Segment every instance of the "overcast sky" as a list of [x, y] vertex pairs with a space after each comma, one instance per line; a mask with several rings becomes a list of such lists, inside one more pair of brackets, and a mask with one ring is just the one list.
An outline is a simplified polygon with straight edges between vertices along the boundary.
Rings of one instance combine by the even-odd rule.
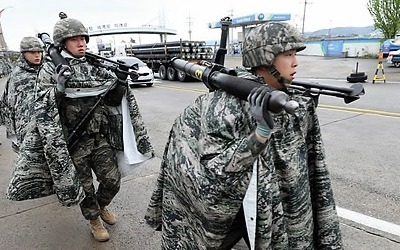
[[[1, 9], [7, 8], [1, 14], [1, 23], [5, 39], [9, 49], [19, 50], [19, 41], [25, 36], [33, 36], [40, 32], [46, 32], [52, 35], [54, 25], [57, 21], [59, 12], [63, 11], [70, 17], [82, 21], [86, 27], [107, 24], [126, 23], [132, 27], [139, 27], [143, 25], [154, 25], [165, 24], [166, 28], [177, 30], [178, 35], [169, 37], [168, 40], [189, 39], [189, 23], [192, 31], [191, 36], [192, 40], [219, 40], [221, 31], [217, 29], [208, 29], [208, 23], [217, 21], [226, 16], [239, 17], [257, 13], [264, 13], [291, 14], [291, 23], [295, 25], [301, 30], [303, 25], [304, 0], [248, 0], [244, 1], [220, 0], [127, 0], [66, 0], [62, 1], [48, 0], [1, 0], [0, 5]], [[306, 32], [327, 28], [351, 26], [361, 27], [373, 25], [373, 21], [366, 7], [368, 0], [307, 0], [304, 28]], [[141, 35], [140, 41], [156, 38], [150, 37], [155, 35]], [[115, 36], [111, 39], [121, 40], [127, 38], [122, 36]], [[111, 40], [110, 36], [102, 38], [104, 40]], [[241, 30], [235, 29], [234, 35]]]

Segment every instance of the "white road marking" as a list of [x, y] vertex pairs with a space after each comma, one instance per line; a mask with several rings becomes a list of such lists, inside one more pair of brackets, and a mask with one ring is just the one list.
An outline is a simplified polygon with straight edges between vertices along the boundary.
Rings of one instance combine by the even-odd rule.
[[400, 236], [400, 226], [389, 222], [378, 219], [349, 210], [343, 208], [337, 207], [336, 206], [337, 210], [338, 216], [343, 218], [369, 227], [375, 229], [388, 233], [398, 236]]

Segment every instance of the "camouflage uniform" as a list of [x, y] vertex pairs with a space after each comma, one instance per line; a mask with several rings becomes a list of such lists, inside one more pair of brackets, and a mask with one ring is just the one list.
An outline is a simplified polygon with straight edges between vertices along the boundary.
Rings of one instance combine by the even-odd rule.
[[[162, 229], [162, 249], [219, 249], [230, 229], [234, 220], [242, 206], [254, 168], [257, 174], [255, 249], [342, 249], [342, 244], [338, 218], [336, 213], [329, 175], [325, 162], [325, 156], [315, 104], [312, 98], [292, 94], [289, 99], [299, 102], [299, 107], [293, 115], [285, 112], [272, 115], [275, 125], [266, 143], [262, 144], [255, 137], [256, 123], [251, 114], [249, 104], [223, 91], [218, 90], [200, 96], [174, 121], [165, 150], [157, 183], [149, 204], [145, 218], [147, 223], [155, 229]], [[243, 69], [237, 69], [239, 76], [257, 80], [263, 83], [262, 79], [253, 76]]]
[[15, 68], [6, 83], [6, 85], [2, 96], [3, 110], [5, 117], [3, 121], [7, 128], [7, 136], [16, 135], [16, 144], [19, 145], [22, 141], [25, 134], [27, 125], [31, 118], [32, 105], [34, 101], [34, 88], [38, 71], [39, 71], [41, 64], [37, 65], [34, 65], [28, 62], [24, 57], [23, 52], [32, 51], [36, 51], [43, 52], [43, 48], [38, 39], [34, 37], [24, 37], [21, 41], [20, 49], [21, 53], [16, 62]]
[[[104, 105], [100, 105], [89, 119], [87, 130], [87, 135], [81, 137], [74, 149], [69, 152], [75, 167], [82, 186], [85, 193], [85, 198], [80, 204], [83, 215], [87, 219], [92, 219], [98, 217], [98, 205], [107, 206], [119, 190], [121, 177], [118, 168], [116, 159], [113, 150], [107, 142], [104, 134], [100, 133], [101, 126], [106, 123], [105, 118], [105, 110]], [[60, 137], [67, 138], [73, 129], [83, 116], [94, 104], [99, 97], [95, 96], [90, 97], [76, 98], [64, 97], [55, 101], [60, 103], [58, 107], [59, 113], [59, 120], [63, 129], [59, 135]], [[93, 67], [89, 66], [87, 62], [83, 60], [72, 58], [67, 58], [74, 73], [73, 77], [68, 83], [68, 88], [92, 88], [106, 84], [110, 84], [114, 79], [111, 75], [100, 71]], [[43, 66], [38, 78], [38, 85], [41, 90], [45, 90], [49, 87], [53, 87], [55, 83], [52, 77], [55, 71], [54, 64], [50, 61], [46, 61]], [[98, 191], [96, 195], [93, 184], [92, 167], [100, 183]], [[38, 114], [38, 120], [47, 120], [47, 115], [42, 114], [45, 118]]]
[[[26, 150], [26, 152], [17, 163], [16, 170], [8, 189], [8, 198], [20, 200], [35, 198], [52, 194], [43, 192], [37, 193], [35, 197], [20, 195], [20, 186], [29, 185], [38, 189], [43, 186], [43, 190], [54, 190], [62, 204], [68, 206], [80, 202], [82, 213], [87, 220], [98, 216], [98, 206], [107, 205], [119, 190], [121, 177], [117, 165], [115, 154], [117, 150], [111, 149], [109, 137], [117, 133], [110, 127], [120, 127], [110, 125], [113, 121], [121, 122], [110, 114], [106, 105], [101, 104], [90, 117], [83, 136], [73, 149], [69, 152], [66, 139], [74, 126], [97, 99], [99, 94], [103, 93], [112, 84], [116, 81], [115, 76], [103, 69], [95, 67], [87, 62], [85, 58], [75, 58], [62, 51], [63, 56], [68, 60], [74, 74], [67, 84], [65, 93], [76, 92], [84, 92], [88, 90], [100, 90], [96, 93], [83, 97], [74, 98], [67, 96], [63, 97], [56, 90], [57, 84], [53, 78], [55, 71], [55, 65], [49, 56], [45, 57], [45, 61], [39, 73], [36, 86], [37, 97], [35, 103], [35, 109], [37, 128], [37, 133], [32, 129], [28, 131], [26, 137], [31, 139], [21, 145], [25, 148], [38, 141], [42, 141], [46, 159], [48, 163], [48, 174], [43, 176], [43, 180], [38, 179], [29, 171], [28, 166], [35, 160], [29, 157], [33, 150]], [[149, 158], [154, 156], [154, 152], [132, 91], [128, 90], [126, 94], [126, 99], [138, 151]], [[92, 167], [100, 184], [96, 194], [95, 192], [91, 172]], [[82, 187], [86, 197], [82, 200]], [[33, 177], [29, 180], [23, 176], [29, 176]]]
[[7, 117], [4, 102], [3, 104], [3, 100], [0, 100], [0, 126], [3, 125], [7, 124], [6, 123], [6, 119]]
[[[76, 145], [70, 152], [75, 167], [81, 183], [85, 192], [85, 198], [80, 204], [82, 213], [86, 219], [94, 219], [98, 217], [99, 213], [99, 206], [105, 206], [109, 204], [119, 190], [120, 186], [121, 175], [118, 169], [115, 151], [110, 144], [108, 138], [113, 132], [108, 130], [113, 117], [108, 112], [108, 108], [101, 102], [89, 118], [85, 132]], [[81, 89], [82, 93], [86, 89], [108, 87], [116, 81], [115, 76], [103, 69], [92, 66], [83, 58], [78, 58], [68, 57], [64, 53], [74, 74], [72, 78], [68, 81], [66, 92], [70, 89]], [[60, 100], [59, 110], [61, 123], [63, 128], [64, 138], [68, 138], [73, 129], [98, 99], [98, 95], [78, 98], [70, 98], [68, 95]], [[136, 126], [138, 135], [137, 141], [139, 151], [144, 154], [152, 155], [152, 148], [148, 140], [147, 134], [141, 119], [133, 94], [130, 91], [129, 96], [130, 104], [134, 113], [132, 117]], [[54, 72], [54, 64], [51, 62], [45, 62], [38, 78], [39, 86], [45, 89], [54, 85], [56, 83], [52, 79]], [[96, 193], [93, 183], [92, 170], [93, 170], [99, 182], [99, 186]]]
[[[43, 197], [56, 193], [61, 203], [68, 206], [77, 203], [82, 196], [82, 194], [77, 177], [75, 177], [72, 164], [67, 167], [60, 164], [55, 165], [51, 163], [51, 160], [46, 157], [35, 114], [47, 112], [35, 105], [36, 97], [36, 81], [40, 66], [33, 66], [27, 63], [25, 59], [21, 55], [16, 65], [23, 65], [19, 73], [25, 68], [25, 73], [20, 77], [13, 73], [9, 80], [11, 84], [6, 88], [9, 101], [11, 104], [12, 96], [16, 96], [18, 110], [14, 111], [10, 108], [12, 116], [10, 120], [18, 118], [20, 121], [11, 122], [14, 126], [10, 126], [13, 132], [17, 134], [19, 149], [12, 176], [7, 191], [7, 199], [18, 201]], [[28, 51], [43, 51], [42, 45], [38, 39], [33, 37], [27, 37], [22, 39], [21, 44], [21, 52]], [[14, 74], [18, 81], [13, 80]], [[68, 176], [68, 178], [61, 178], [64, 176]], [[62, 153], [59, 158], [63, 158]], [[16, 89], [20, 93], [15, 92]], [[49, 166], [47, 160], [49, 160]]]

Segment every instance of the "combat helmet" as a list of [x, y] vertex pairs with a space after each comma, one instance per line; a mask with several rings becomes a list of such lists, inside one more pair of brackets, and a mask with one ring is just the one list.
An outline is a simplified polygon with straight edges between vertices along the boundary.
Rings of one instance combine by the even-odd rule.
[[39, 39], [35, 37], [23, 37], [20, 43], [20, 52], [24, 52], [31, 51], [35, 52], [37, 51], [42, 52], [44, 51], [43, 46]]
[[243, 44], [242, 55], [242, 62], [244, 67], [251, 67], [249, 68], [257, 67], [262, 65], [271, 66], [276, 56], [280, 53], [291, 50], [301, 51], [305, 49], [304, 41], [297, 30], [292, 26], [287, 23], [281, 22], [267, 22], [254, 28], [248, 33]]
[[83, 24], [78, 20], [70, 18], [68, 18], [66, 14], [62, 12], [58, 15], [61, 19], [55, 24], [53, 32], [53, 37], [54, 45], [57, 47], [61, 47], [65, 39], [70, 38], [76, 36], [84, 36], [87, 43], [89, 42], [89, 35], [87, 30]]

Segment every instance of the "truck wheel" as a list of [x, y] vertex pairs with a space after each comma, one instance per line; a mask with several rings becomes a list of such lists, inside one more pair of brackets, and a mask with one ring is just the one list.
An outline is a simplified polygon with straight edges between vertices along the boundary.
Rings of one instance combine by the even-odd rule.
[[393, 63], [396, 68], [399, 68], [400, 66], [400, 62], [395, 62]]
[[167, 78], [167, 71], [165, 66], [164, 65], [160, 65], [158, 72], [159, 74], [159, 78], [162, 80], [166, 80]]
[[168, 80], [173, 81], [175, 81], [177, 78], [177, 73], [175, 69], [171, 67], [168, 67], [167, 70], [167, 76]]
[[177, 73], [177, 77], [180, 82], [184, 82], [186, 81], [188, 77], [185, 72], [178, 70]]

